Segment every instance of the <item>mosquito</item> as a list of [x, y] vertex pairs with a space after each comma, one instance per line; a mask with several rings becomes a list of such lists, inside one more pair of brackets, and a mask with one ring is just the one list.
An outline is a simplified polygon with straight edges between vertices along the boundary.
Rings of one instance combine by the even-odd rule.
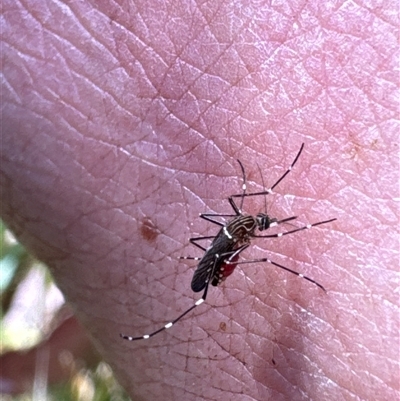
[[[247, 193], [246, 176], [244, 168], [241, 162], [237, 160], [242, 172], [243, 181], [241, 194], [233, 194], [227, 198], [233, 210], [232, 214], [222, 214], [202, 213], [199, 217], [221, 227], [217, 235], [190, 238], [190, 242], [205, 252], [201, 258], [195, 257], [180, 257], [180, 259], [200, 261], [194, 273], [191, 284], [192, 291], [197, 292], [203, 291], [203, 296], [189, 308], [175, 319], [159, 329], [149, 334], [133, 337], [128, 335], [120, 334], [121, 338], [132, 341], [147, 339], [169, 328], [206, 300], [210, 283], [214, 286], [220, 285], [226, 278], [232, 274], [237, 265], [266, 262], [291, 273], [314, 284], [324, 291], [327, 291], [320, 283], [296, 271], [275, 262], [267, 258], [263, 258], [245, 261], [239, 261], [239, 255], [249, 247], [252, 238], [277, 238], [291, 234], [335, 221], [335, 218], [318, 222], [280, 233], [265, 235], [257, 235], [256, 230], [261, 232], [275, 226], [294, 220], [298, 217], [294, 216], [279, 220], [271, 217], [266, 213], [259, 213], [255, 216], [242, 212], [245, 197], [262, 196], [272, 194], [274, 189], [290, 172], [300, 157], [304, 147], [304, 142], [290, 166], [285, 172], [269, 189], [259, 192]], [[206, 248], [197, 242], [211, 239], [211, 244]], [[230, 219], [226, 224], [215, 219], [224, 218]], [[241, 198], [239, 207], [235, 202], [236, 198]]]

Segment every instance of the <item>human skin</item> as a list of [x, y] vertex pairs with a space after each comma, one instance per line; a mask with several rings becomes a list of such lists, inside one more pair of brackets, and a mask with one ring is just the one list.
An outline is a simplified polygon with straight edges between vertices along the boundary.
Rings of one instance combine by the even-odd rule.
[[[358, 4], [318, 2], [280, 4], [220, 1], [206, 3], [174, 2], [18, 2], [6, 0], [3, 4], [5, 33], [3, 47], [1, 178], [2, 218], [19, 239], [49, 266], [64, 295], [133, 400], [393, 400], [399, 398], [398, 243], [397, 175], [398, 129], [396, 94], [399, 81], [395, 71], [397, 6], [394, 2], [375, 9]], [[314, 278], [328, 290], [326, 294], [309, 282], [264, 263], [239, 266], [220, 287], [211, 288], [206, 302], [172, 328], [148, 340], [130, 342], [120, 339], [119, 332], [140, 336], [158, 328], [181, 313], [202, 295], [190, 292], [190, 281], [196, 264], [177, 260], [180, 255], [202, 256], [200, 250], [188, 244], [190, 236], [211, 235], [219, 228], [198, 218], [200, 212], [231, 213], [226, 197], [240, 191], [241, 177], [237, 157], [245, 164], [250, 191], [263, 188], [257, 163], [268, 187], [289, 166], [303, 141], [306, 148], [291, 174], [276, 188], [277, 196], [267, 196], [268, 212], [275, 217], [300, 216], [296, 225], [337, 217], [334, 223], [278, 239], [257, 240], [241, 257], [243, 261], [265, 256]], [[263, 198], [257, 204], [247, 203], [244, 209], [252, 214], [265, 209]], [[275, 232], [291, 229], [285, 225]]]

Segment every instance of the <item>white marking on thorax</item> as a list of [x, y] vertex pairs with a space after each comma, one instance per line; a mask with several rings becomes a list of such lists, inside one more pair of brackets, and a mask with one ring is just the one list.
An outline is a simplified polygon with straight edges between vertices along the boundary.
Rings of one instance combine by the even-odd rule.
[[223, 231], [224, 233], [228, 238], [229, 239], [233, 239], [233, 236], [228, 232], [227, 227], [223, 227]]

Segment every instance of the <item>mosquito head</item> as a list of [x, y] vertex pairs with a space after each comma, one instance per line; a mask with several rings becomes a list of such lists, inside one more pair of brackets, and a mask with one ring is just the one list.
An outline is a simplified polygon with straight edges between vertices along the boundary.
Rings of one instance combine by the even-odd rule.
[[257, 225], [259, 230], [261, 231], [265, 230], [269, 228], [275, 223], [277, 222], [277, 219], [275, 218], [270, 218], [267, 214], [263, 213], [258, 213], [256, 217]]

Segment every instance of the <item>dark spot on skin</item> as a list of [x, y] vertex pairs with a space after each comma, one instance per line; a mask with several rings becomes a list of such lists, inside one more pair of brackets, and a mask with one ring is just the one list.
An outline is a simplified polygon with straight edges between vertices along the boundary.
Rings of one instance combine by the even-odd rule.
[[152, 221], [147, 217], [144, 217], [141, 221], [140, 231], [142, 236], [146, 241], [150, 242], [154, 242], [157, 237], [159, 233], [156, 227]]
[[225, 333], [226, 329], [227, 326], [225, 322], [221, 322], [219, 326], [221, 331], [224, 331]]
[[276, 363], [276, 362], [273, 358], [272, 360], [272, 363], [275, 367]]

